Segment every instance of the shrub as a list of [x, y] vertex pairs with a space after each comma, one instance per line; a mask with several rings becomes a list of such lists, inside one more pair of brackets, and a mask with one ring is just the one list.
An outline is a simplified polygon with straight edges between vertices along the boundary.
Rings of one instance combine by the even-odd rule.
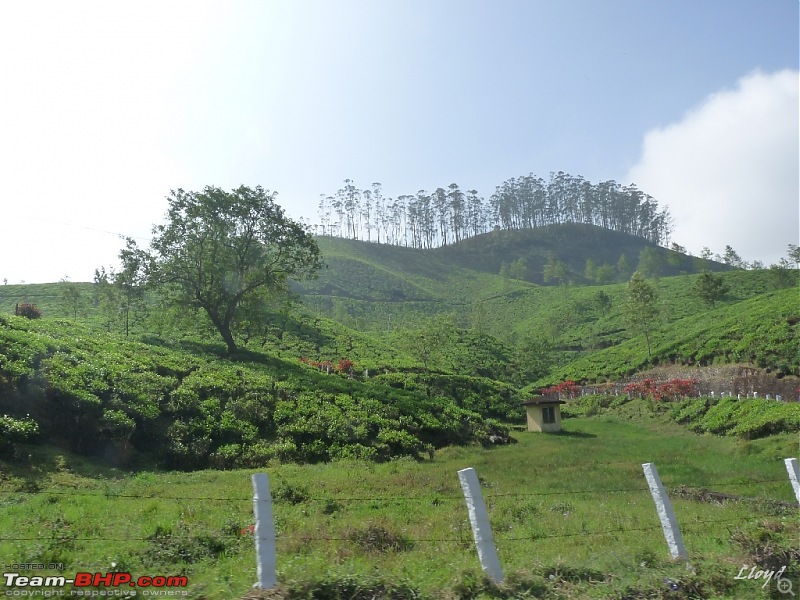
[[38, 423], [29, 417], [22, 419], [16, 419], [4, 414], [0, 418], [0, 454], [12, 454], [16, 444], [28, 442], [37, 436], [39, 432], [39, 428]]
[[117, 410], [105, 410], [99, 426], [100, 431], [102, 432], [110, 439], [127, 441], [130, 437], [135, 429], [136, 425], [135, 421], [128, 416], [124, 412]]
[[288, 586], [289, 591], [287, 597], [296, 598], [316, 598], [323, 599], [346, 598], [350, 600], [370, 600], [378, 598], [389, 600], [415, 600], [423, 597], [420, 591], [403, 582], [385, 581], [376, 576], [364, 576], [328, 574], [320, 578], [314, 574], [309, 581], [292, 582]]
[[602, 413], [607, 407], [614, 405], [616, 408], [628, 400], [625, 396], [616, 397], [600, 394], [593, 394], [579, 397], [561, 407], [561, 413], [563, 418], [581, 417], [588, 417], [595, 416]]
[[340, 359], [339, 363], [337, 368], [340, 373], [344, 373], [351, 374], [354, 364], [352, 360], [344, 359]]
[[678, 423], [683, 424], [690, 424], [695, 422], [701, 418], [707, 411], [710, 406], [710, 401], [706, 398], [698, 398], [690, 400], [686, 400], [673, 407], [670, 412], [670, 417]]
[[15, 315], [24, 317], [30, 319], [37, 319], [41, 317], [41, 311], [35, 304], [27, 303], [21, 303], [16, 305], [15, 310]]
[[256, 468], [265, 466], [274, 456], [274, 450], [267, 441], [259, 440], [254, 443], [245, 446], [240, 461], [240, 466], [244, 468]]
[[558, 394], [559, 397], [565, 396], [568, 398], [574, 398], [580, 394], [580, 387], [573, 380], [567, 380], [556, 385], [541, 389], [541, 395]]
[[659, 397], [656, 399], [662, 399], [677, 400], [684, 397], [696, 396], [696, 385], [697, 381], [694, 379], [673, 379], [659, 386], [657, 392]]
[[647, 398], [651, 398], [658, 401], [663, 400], [678, 400], [684, 397], [696, 395], [696, 379], [673, 379], [662, 384], [657, 384], [654, 379], [646, 379], [644, 380], [630, 383], [622, 390], [632, 397]]
[[364, 552], [371, 553], [381, 553], [406, 551], [413, 549], [414, 545], [412, 541], [401, 534], [393, 533], [381, 526], [372, 524], [362, 529], [352, 529], [347, 534], [347, 539], [361, 548]]
[[185, 524], [179, 523], [175, 531], [167, 527], [157, 526], [154, 533], [147, 538], [150, 543], [142, 554], [143, 562], [149, 566], [162, 565], [169, 565], [192, 564], [205, 559], [215, 559], [226, 551], [230, 542], [223, 537], [207, 533], [192, 533]]
[[295, 485], [291, 483], [282, 483], [275, 487], [275, 488], [272, 492], [273, 499], [278, 502], [286, 502], [293, 505], [301, 504], [308, 501], [311, 497], [309, 489], [304, 486], [299, 484]]
[[209, 463], [213, 468], [220, 469], [226, 469], [233, 468], [238, 465], [242, 451], [241, 444], [227, 444], [222, 446], [221, 446], [209, 456]]

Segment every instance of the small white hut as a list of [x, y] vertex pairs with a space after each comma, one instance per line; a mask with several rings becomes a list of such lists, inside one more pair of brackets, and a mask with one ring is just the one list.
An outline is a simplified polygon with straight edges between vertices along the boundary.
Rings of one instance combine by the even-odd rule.
[[538, 396], [521, 403], [526, 407], [527, 419], [527, 430], [533, 432], [553, 432], [560, 431], [562, 427], [560, 405], [567, 403], [561, 400], [547, 397]]

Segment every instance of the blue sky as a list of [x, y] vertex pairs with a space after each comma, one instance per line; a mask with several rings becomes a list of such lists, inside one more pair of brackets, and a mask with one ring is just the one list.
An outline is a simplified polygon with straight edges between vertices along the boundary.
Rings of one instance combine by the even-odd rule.
[[704, 245], [719, 253], [730, 243], [745, 259], [775, 262], [798, 237], [798, 3], [793, 0], [717, 0], [661, 2], [653, 0], [403, 1], [295, 1], [287, 2], [132, 2], [6, 3], [0, 6], [0, 67], [5, 79], [0, 102], [0, 171], [4, 183], [0, 204], [0, 281], [90, 280], [96, 267], [114, 265], [122, 234], [146, 238], [152, 224], [162, 221], [169, 189], [258, 185], [279, 192], [278, 200], [292, 217], [315, 221], [319, 195], [333, 193], [347, 177], [363, 188], [378, 180], [389, 197], [457, 183], [488, 198], [502, 180], [532, 172], [543, 177], [558, 169], [590, 179], [636, 183], [675, 215], [674, 241], [698, 253]]

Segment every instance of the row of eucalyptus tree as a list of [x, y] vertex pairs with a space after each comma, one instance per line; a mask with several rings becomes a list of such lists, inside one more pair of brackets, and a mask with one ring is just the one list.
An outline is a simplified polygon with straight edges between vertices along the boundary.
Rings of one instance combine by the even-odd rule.
[[381, 183], [373, 183], [370, 189], [358, 189], [349, 178], [334, 195], [321, 195], [319, 206], [319, 222], [316, 226], [317, 234], [343, 237], [420, 248], [430, 248], [455, 242], [493, 230], [531, 229], [562, 223], [578, 223], [591, 224], [641, 237], [661, 245], [667, 245], [671, 229], [671, 218], [666, 208], [660, 210], [655, 199], [639, 190], [635, 185], [623, 186], [614, 181], [606, 181], [596, 184], [560, 171], [551, 174], [548, 181], [532, 174], [510, 179], [501, 184], [487, 202], [474, 190], [463, 191], [456, 182], [429, 192], [423, 190], [393, 198], [384, 196]]

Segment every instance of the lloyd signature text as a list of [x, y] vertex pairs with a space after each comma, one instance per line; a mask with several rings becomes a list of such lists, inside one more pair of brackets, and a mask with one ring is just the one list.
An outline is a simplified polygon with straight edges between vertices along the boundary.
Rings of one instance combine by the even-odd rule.
[[[781, 577], [786, 569], [785, 565], [776, 571], [774, 570], [762, 570], [755, 566], [751, 568], [747, 565], [743, 565], [735, 579], [739, 580], [750, 579], [756, 580], [763, 579], [764, 581], [762, 589], [768, 586], [773, 577], [779, 582], [781, 581]], [[748, 574], [748, 569], [750, 569]]]

